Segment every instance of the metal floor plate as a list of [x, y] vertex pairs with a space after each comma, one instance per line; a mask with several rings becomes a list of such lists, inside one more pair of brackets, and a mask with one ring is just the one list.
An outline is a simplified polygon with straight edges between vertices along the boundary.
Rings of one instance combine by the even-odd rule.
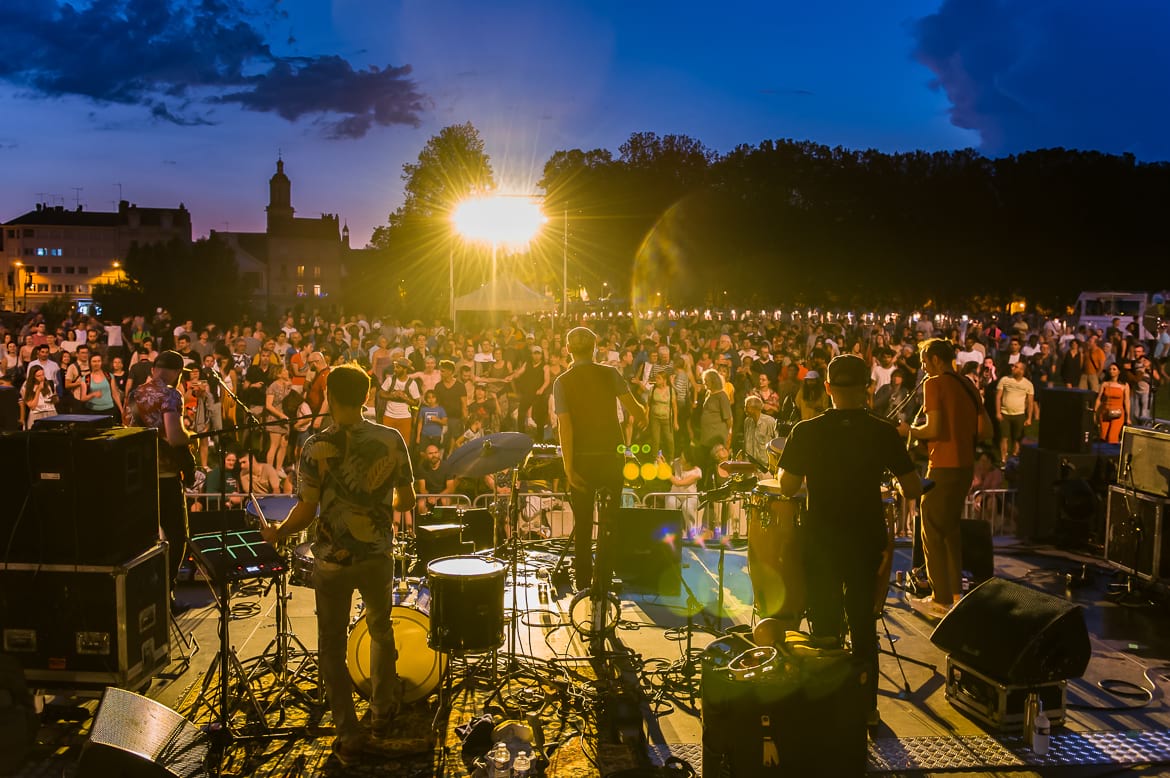
[[[1040, 767], [1098, 765], [1170, 764], [1170, 730], [1132, 730], [1096, 732], [1064, 732], [1052, 736], [1048, 753], [1041, 757], [1022, 747], [1019, 737], [966, 736], [946, 737], [879, 738], [870, 741], [868, 773], [873, 774], [926, 771], [952, 771], [982, 769], [1020, 770]], [[698, 743], [668, 743], [649, 746], [649, 755], [653, 764], [662, 765], [671, 756], [684, 760], [702, 776], [702, 745]]]
[[910, 771], [966, 770], [983, 768], [1018, 769], [1047, 766], [1156, 764], [1170, 763], [1170, 731], [1164, 730], [1067, 733], [1052, 736], [1048, 753], [1041, 757], [1022, 747], [1021, 738], [979, 736], [896, 738], [878, 738], [870, 743], [868, 773], [892, 773]]

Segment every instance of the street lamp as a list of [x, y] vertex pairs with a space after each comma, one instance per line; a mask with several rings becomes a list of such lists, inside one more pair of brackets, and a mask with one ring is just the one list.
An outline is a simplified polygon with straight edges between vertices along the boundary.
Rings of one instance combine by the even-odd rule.
[[[457, 234], [470, 241], [490, 244], [493, 272], [495, 267], [497, 251], [500, 245], [525, 248], [538, 233], [547, 220], [536, 197], [528, 195], [510, 194], [488, 194], [480, 196], [473, 196], [458, 203], [452, 211], [451, 220]], [[455, 293], [452, 249], [449, 253], [449, 275], [450, 313], [453, 331], [455, 327]]]
[[16, 269], [14, 276], [14, 305], [16, 296], [15, 292], [18, 288], [22, 290], [23, 300], [21, 310], [27, 312], [27, 302], [28, 284], [31, 279], [31, 274], [20, 260], [15, 260], [13, 263]]

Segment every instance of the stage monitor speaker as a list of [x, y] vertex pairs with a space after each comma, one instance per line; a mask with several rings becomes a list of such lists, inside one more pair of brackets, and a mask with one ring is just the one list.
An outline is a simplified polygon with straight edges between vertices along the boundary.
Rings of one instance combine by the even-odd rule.
[[76, 773], [76, 778], [200, 778], [210, 775], [207, 764], [210, 741], [207, 736], [191, 723], [174, 711], [155, 701], [116, 687], [108, 687], [104, 694], [94, 722], [90, 738], [83, 747]]
[[1170, 433], [1144, 428], [1126, 426], [1122, 432], [1117, 480], [1118, 485], [1132, 490], [1162, 497], [1170, 497]]
[[0, 472], [5, 472], [5, 498], [0, 508], [0, 536], [6, 544], [4, 562], [92, 565], [116, 564], [134, 558], [159, 541], [157, 435], [154, 429], [117, 428], [97, 431], [41, 430], [0, 435]]
[[1006, 580], [993, 578], [972, 590], [958, 602], [936, 627], [930, 638], [932, 643], [962, 663], [1006, 685], [1029, 685], [1080, 677], [1088, 666], [1091, 650], [1082, 607], [1064, 600]]
[[1115, 485], [1109, 490], [1105, 556], [1110, 562], [1145, 579], [1161, 578], [1170, 575], [1170, 538], [1167, 534], [1165, 524], [1166, 509], [1170, 499], [1144, 494]]
[[1044, 388], [1039, 391], [1040, 416], [1038, 441], [1041, 448], [1050, 449], [1062, 452], [1089, 452], [1093, 438], [1097, 437], [1094, 433], [1094, 417], [1093, 408], [1096, 396], [1093, 391], [1063, 388]]
[[613, 549], [614, 575], [621, 579], [627, 591], [677, 597], [681, 588], [681, 544], [684, 523], [681, 509], [619, 508], [613, 522], [610, 540]]

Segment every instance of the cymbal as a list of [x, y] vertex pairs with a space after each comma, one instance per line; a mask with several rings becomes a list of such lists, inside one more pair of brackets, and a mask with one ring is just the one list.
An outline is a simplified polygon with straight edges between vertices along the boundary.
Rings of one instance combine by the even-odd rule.
[[719, 467], [730, 475], [743, 474], [751, 474], [756, 473], [759, 469], [755, 464], [749, 461], [737, 460], [730, 460], [720, 463]]
[[501, 432], [488, 435], [465, 443], [453, 452], [447, 460], [446, 464], [448, 475], [456, 478], [465, 477], [472, 478], [481, 477], [520, 464], [533, 446], [533, 441], [528, 435], [517, 432]]

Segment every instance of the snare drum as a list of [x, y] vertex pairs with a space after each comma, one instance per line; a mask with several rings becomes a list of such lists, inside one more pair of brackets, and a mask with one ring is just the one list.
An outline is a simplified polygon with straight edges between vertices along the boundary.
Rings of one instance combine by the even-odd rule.
[[432, 595], [431, 612], [432, 622], [428, 644], [437, 651], [456, 653], [470, 653], [490, 651], [501, 647], [504, 639], [504, 595], [506, 567], [501, 560], [469, 556], [454, 556], [434, 560], [427, 565], [428, 581]]
[[795, 629], [799, 624], [806, 605], [806, 587], [801, 541], [798, 529], [800, 509], [804, 502], [802, 495], [787, 501], [781, 499], [780, 482], [774, 478], [758, 482], [749, 499], [748, 559], [756, 610], [760, 618], [774, 617], [784, 623], [786, 628]]
[[[429, 647], [426, 640], [430, 630], [429, 608], [430, 594], [426, 586], [415, 583], [404, 596], [396, 594], [391, 613], [395, 644], [398, 656], [396, 664], [397, 673], [404, 683], [404, 702], [410, 703], [424, 698], [436, 688], [445, 668], [446, 658]], [[365, 617], [360, 615], [351, 624], [347, 647], [347, 667], [355, 688], [361, 696], [368, 699], [372, 693], [371, 670], [371, 641]]]
[[306, 542], [299, 545], [294, 550], [291, 562], [291, 574], [289, 582], [294, 585], [312, 587], [313, 583], [313, 575], [315, 567], [315, 557], [310, 544]]

